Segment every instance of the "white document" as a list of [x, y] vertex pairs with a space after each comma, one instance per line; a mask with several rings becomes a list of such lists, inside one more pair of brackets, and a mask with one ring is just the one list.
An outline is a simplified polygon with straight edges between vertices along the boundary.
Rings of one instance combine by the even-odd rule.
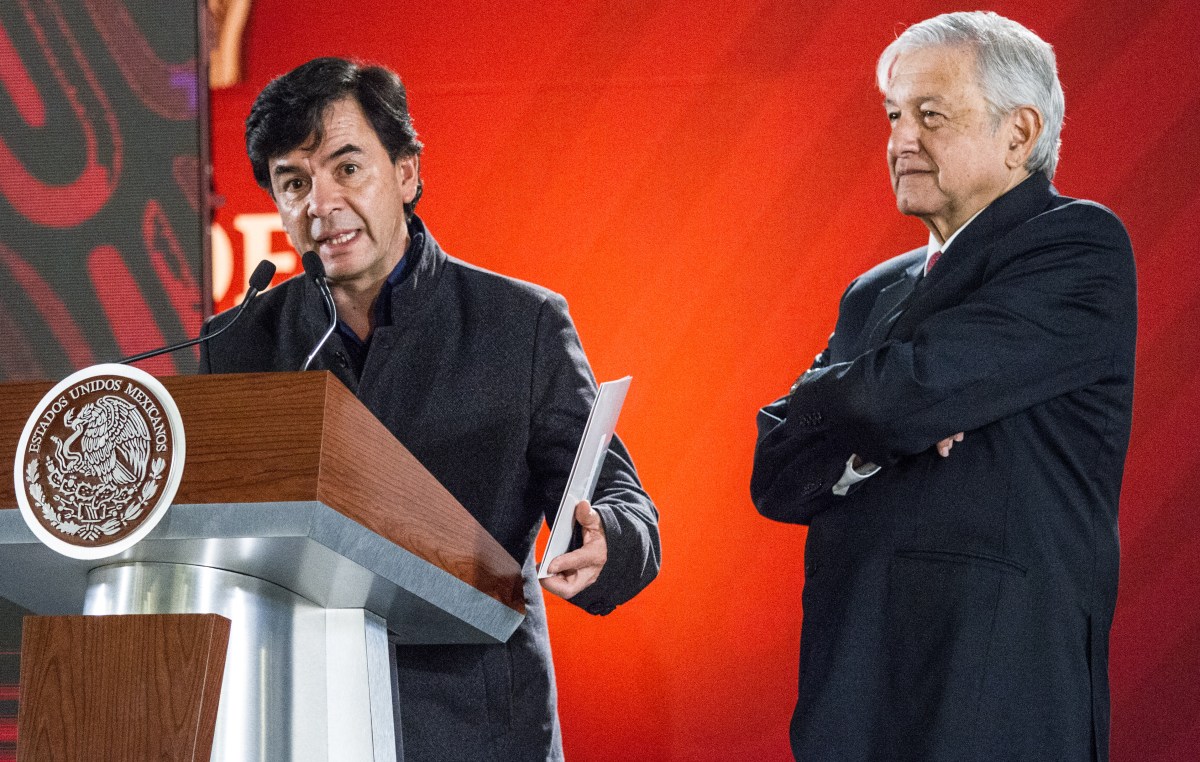
[[551, 531], [544, 555], [538, 567], [538, 579], [550, 576], [547, 571], [551, 561], [567, 551], [575, 527], [574, 514], [576, 505], [581, 501], [591, 499], [632, 378], [627, 376], [618, 380], [602, 383], [592, 406]]

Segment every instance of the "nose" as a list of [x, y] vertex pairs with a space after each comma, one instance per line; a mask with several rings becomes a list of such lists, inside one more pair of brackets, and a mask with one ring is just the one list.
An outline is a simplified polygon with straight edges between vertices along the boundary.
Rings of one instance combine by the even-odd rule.
[[311, 185], [308, 200], [307, 209], [309, 218], [318, 218], [325, 217], [341, 208], [343, 201], [338, 184], [331, 179], [316, 176], [311, 179]]
[[889, 155], [895, 157], [910, 153], [917, 153], [920, 149], [919, 137], [920, 133], [919, 126], [912, 116], [901, 113], [899, 117], [892, 122], [892, 128], [888, 143], [888, 149]]

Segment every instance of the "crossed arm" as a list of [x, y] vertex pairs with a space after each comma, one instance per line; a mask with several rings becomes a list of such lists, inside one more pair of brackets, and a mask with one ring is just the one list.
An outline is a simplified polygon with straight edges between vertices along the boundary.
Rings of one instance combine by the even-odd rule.
[[891, 339], [845, 362], [830, 363], [826, 353], [799, 379], [791, 394], [762, 409], [759, 418], [759, 437], [750, 489], [759, 512], [777, 520], [803, 523], [840, 498], [831, 491], [852, 455], [885, 468], [901, 459], [932, 451], [944, 456], [969, 432], [1056, 397], [1090, 385], [1112, 373], [1125, 336], [1130, 336], [1136, 305], [1132, 253], [1121, 225], [1107, 210], [1085, 204], [1067, 214], [1057, 230], [1047, 222], [1041, 238], [995, 252], [980, 285], [958, 301], [925, 315], [902, 339]]

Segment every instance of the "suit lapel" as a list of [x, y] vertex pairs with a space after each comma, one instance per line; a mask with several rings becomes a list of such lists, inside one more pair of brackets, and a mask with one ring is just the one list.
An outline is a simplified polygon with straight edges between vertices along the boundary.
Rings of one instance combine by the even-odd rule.
[[1020, 225], [1046, 209], [1047, 205], [1056, 192], [1045, 175], [1040, 172], [1031, 176], [992, 203], [956, 238], [936, 269], [931, 271], [931, 283], [936, 283], [942, 273], [954, 269], [965, 260], [973, 258], [971, 252], [982, 251]]
[[892, 327], [911, 301], [915, 287], [921, 277], [924, 261], [923, 256], [902, 272], [899, 278], [881, 290], [865, 323], [867, 330], [863, 332], [861, 341], [855, 348], [855, 355], [880, 345], [887, 337]]
[[954, 241], [927, 277], [918, 279], [914, 291], [901, 310], [896, 313], [879, 343], [892, 336], [908, 341], [921, 322], [931, 314], [960, 301], [966, 294], [978, 289], [985, 275], [990, 252], [1012, 230], [1043, 211], [1056, 193], [1043, 173], [1037, 173], [1024, 181], [985, 209]]

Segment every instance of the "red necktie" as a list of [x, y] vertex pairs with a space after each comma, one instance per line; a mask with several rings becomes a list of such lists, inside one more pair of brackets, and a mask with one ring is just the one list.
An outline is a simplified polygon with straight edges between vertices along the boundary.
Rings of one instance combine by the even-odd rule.
[[929, 273], [942, 255], [942, 251], [939, 250], [934, 252], [928, 259], [925, 268], [925, 275], [928, 275]]

